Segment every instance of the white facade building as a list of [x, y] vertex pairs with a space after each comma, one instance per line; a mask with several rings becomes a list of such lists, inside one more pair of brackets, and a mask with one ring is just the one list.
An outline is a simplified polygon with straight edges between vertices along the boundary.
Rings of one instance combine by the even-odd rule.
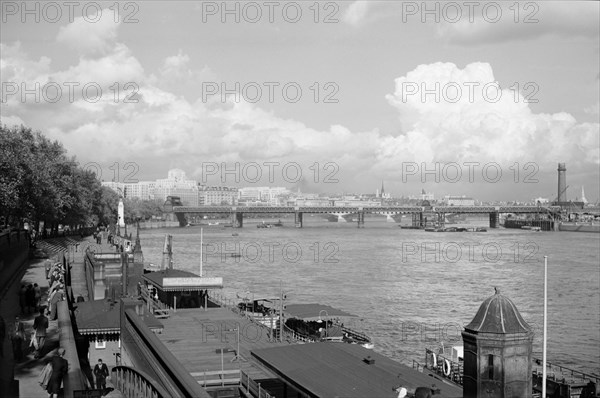
[[444, 203], [449, 206], [473, 206], [475, 205], [475, 201], [473, 198], [464, 196], [454, 196], [448, 195], [444, 197]]

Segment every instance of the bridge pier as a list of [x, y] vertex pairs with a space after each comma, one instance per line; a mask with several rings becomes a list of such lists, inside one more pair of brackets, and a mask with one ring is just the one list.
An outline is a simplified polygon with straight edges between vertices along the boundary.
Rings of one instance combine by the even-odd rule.
[[362, 210], [357, 213], [357, 227], [359, 228], [363, 227], [364, 229], [364, 215], [366, 214]]
[[492, 228], [499, 228], [500, 221], [499, 223], [499, 221], [500, 217], [499, 212], [493, 212], [489, 213], [489, 227]]
[[241, 212], [237, 212], [237, 211], [232, 213], [232, 224], [233, 228], [242, 228], [243, 226], [243, 213]]
[[303, 224], [303, 213], [298, 211], [296, 211], [295, 214], [295, 226], [298, 228], [302, 228]]
[[438, 214], [438, 223], [439, 227], [444, 228], [445, 226], [445, 213], [441, 212], [440, 212], [436, 214]]
[[413, 213], [412, 216], [412, 226], [415, 227], [423, 228], [424, 226], [423, 213], [421, 212], [419, 213]]

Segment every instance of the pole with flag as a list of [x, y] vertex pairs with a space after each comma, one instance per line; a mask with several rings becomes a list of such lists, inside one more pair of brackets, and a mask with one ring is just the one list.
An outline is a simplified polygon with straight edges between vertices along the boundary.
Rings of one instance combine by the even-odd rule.
[[542, 398], [546, 398], [546, 383], [547, 373], [546, 369], [547, 351], [547, 256], [544, 256], [544, 301], [543, 324], [543, 352], [542, 365], [543, 369], [542, 382]]

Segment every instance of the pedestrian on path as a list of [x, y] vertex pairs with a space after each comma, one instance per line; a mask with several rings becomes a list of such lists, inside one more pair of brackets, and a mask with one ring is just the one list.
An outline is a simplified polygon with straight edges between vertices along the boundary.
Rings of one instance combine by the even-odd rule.
[[33, 288], [34, 292], [35, 304], [35, 311], [37, 312], [39, 307], [41, 303], [41, 289], [36, 282], [35, 284], [34, 282]]
[[17, 316], [13, 327], [11, 331], [11, 336], [13, 353], [13, 357], [15, 361], [20, 361], [23, 356], [23, 351], [22, 346], [26, 336], [25, 332], [24, 325], [18, 316]]
[[100, 389], [105, 390], [106, 388], [106, 378], [108, 377], [109, 373], [107, 365], [102, 362], [102, 359], [98, 359], [98, 362], [94, 368], [93, 372], [96, 378], [96, 385], [97, 389]]
[[48, 318], [44, 314], [45, 307], [41, 307], [39, 311], [39, 315], [34, 319], [33, 329], [34, 329], [37, 346], [35, 351], [34, 358], [37, 359], [41, 356], [45, 342], [46, 338], [46, 334], [48, 326]]
[[51, 279], [50, 278], [52, 266], [50, 259], [47, 259], [45, 262], [45, 275], [47, 280]]
[[58, 348], [58, 354], [52, 358], [51, 364], [52, 368], [52, 374], [48, 383], [47, 391], [49, 394], [49, 398], [57, 398], [63, 381], [64, 376], [68, 373], [68, 361], [63, 358], [65, 353], [65, 348]]
[[34, 313], [36, 312], [35, 305], [35, 293], [34, 288], [32, 284], [27, 285], [26, 296], [26, 302], [27, 312], [30, 313]]

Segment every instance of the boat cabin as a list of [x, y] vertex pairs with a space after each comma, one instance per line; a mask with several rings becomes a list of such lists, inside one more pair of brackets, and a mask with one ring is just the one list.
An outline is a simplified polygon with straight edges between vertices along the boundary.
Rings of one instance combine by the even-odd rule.
[[165, 269], [158, 271], [145, 273], [142, 277], [144, 285], [140, 287], [141, 291], [141, 295], [154, 301], [159, 302], [166, 307], [175, 309], [180, 308], [199, 308], [208, 306], [208, 290], [223, 288], [223, 282], [222, 277], [201, 277], [191, 272], [173, 269]]

